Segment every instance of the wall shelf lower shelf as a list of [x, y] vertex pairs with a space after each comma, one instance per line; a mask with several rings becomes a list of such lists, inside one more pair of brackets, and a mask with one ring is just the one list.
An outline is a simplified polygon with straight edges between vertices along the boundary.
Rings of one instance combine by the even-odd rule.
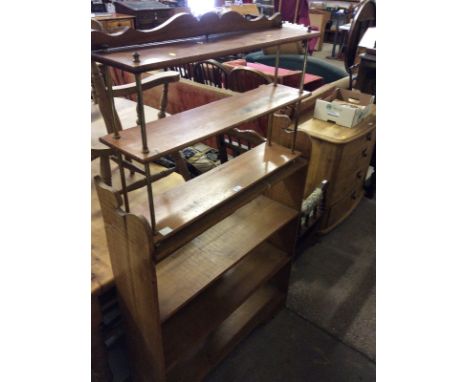
[[244, 337], [254, 329], [259, 324], [270, 318], [284, 302], [287, 295], [281, 292], [274, 286], [268, 284], [259, 289], [254, 293], [210, 335], [204, 343], [193, 351], [192, 355], [187, 358], [168, 371], [167, 380], [171, 382], [180, 381], [201, 381], [211, 369], [219, 363], [240, 341]]
[[161, 322], [163, 323], [243, 258], [274, 233], [299, 215], [296, 211], [264, 196], [260, 195], [251, 202], [209, 229], [199, 236], [156, 265], [156, 273], [158, 282], [159, 300]]
[[192, 349], [198, 348], [201, 343], [247, 299], [259, 288], [281, 270], [290, 260], [285, 252], [266, 242], [258, 246], [208, 288], [205, 292], [186, 305], [181, 311], [163, 324], [162, 330], [166, 364], [166, 368], [170, 370], [179, 362], [189, 355]]

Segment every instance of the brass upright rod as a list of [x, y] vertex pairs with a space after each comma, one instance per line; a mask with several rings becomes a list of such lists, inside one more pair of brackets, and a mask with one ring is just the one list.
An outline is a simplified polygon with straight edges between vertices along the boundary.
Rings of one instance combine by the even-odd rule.
[[150, 211], [151, 225], [153, 233], [154, 235], [156, 228], [156, 224], [155, 213], [153, 197], [152, 186], [151, 178], [150, 167], [149, 163], [145, 163], [145, 173], [147, 189], [149, 208]]
[[[308, 41], [303, 39], [302, 43], [303, 43], [304, 54], [303, 65], [300, 84], [299, 90], [300, 94], [302, 94], [304, 90], [304, 81], [307, 64], [307, 59], [308, 55], [307, 52], [307, 45]], [[295, 112], [295, 116], [294, 127], [292, 147], [292, 152], [294, 152], [296, 145], [297, 132], [300, 114], [301, 104], [301, 100], [300, 100], [296, 103]]]
[[141, 73], [135, 74], [135, 78], [137, 93], [137, 107], [138, 123], [140, 127], [141, 131], [142, 145], [142, 153], [148, 153], [149, 151], [147, 141], [146, 127], [144, 111], [143, 97], [143, 93], [141, 79]]
[[118, 163], [119, 167], [120, 177], [122, 189], [122, 192], [124, 199], [125, 210], [128, 214], [130, 211], [127, 188], [124, 170], [122, 156], [121, 152], [117, 152]]
[[302, 93], [303, 92], [305, 75], [306, 71], [308, 54], [308, 43], [307, 39], [302, 41], [304, 52], [303, 65], [301, 77], [300, 86], [300, 93]]
[[107, 91], [107, 96], [108, 96], [111, 107], [112, 117], [112, 126], [114, 137], [114, 139], [119, 139], [120, 137], [119, 133], [117, 129], [115, 120], [116, 114], [115, 106], [112, 88], [112, 80], [111, 78], [109, 66], [105, 65], [107, 66], [104, 66], [104, 74]]
[[276, 48], [275, 65], [274, 82], [274, 86], [277, 86], [278, 80], [279, 59], [280, 57], [280, 45], [277, 45]]
[[301, 100], [300, 100], [298, 101], [297, 101], [295, 109], [293, 137], [292, 148], [292, 153], [294, 153], [296, 145], [297, 132], [299, 120], [300, 111], [301, 107]]
[[267, 136], [267, 143], [270, 147], [272, 143], [272, 131], [273, 117], [273, 113], [271, 113], [268, 115], [268, 119]]

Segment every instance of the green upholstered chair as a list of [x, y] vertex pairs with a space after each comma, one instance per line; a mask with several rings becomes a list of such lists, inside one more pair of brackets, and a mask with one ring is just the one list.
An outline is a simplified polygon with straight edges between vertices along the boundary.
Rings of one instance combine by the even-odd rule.
[[[310, 56], [307, 60], [306, 72], [312, 74], [323, 77], [325, 84], [332, 82], [347, 76], [348, 75], [344, 68], [342, 69], [336, 67], [324, 60]], [[292, 70], [302, 70], [303, 62], [303, 56], [295, 54], [282, 54], [280, 57], [280, 62], [279, 64], [281, 68]], [[248, 62], [256, 62], [271, 66], [275, 66], [275, 55], [266, 55], [260, 51], [258, 52], [250, 53], [245, 57]]]

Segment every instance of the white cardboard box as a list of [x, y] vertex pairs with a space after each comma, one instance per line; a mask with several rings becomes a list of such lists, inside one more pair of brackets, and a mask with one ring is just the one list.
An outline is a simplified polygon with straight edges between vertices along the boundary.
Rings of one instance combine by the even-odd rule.
[[350, 128], [356, 125], [371, 113], [371, 105], [373, 104], [375, 97], [371, 95], [366, 94], [341, 88], [336, 88], [329, 96], [323, 99], [318, 99], [315, 104], [314, 117], [321, 120], [334, 122], [339, 125]]

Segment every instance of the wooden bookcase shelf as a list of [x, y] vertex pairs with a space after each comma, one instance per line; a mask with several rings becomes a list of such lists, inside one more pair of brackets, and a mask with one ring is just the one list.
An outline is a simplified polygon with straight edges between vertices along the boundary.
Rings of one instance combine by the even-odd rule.
[[[297, 216], [298, 212], [264, 196], [260, 195], [254, 200], [209, 229], [199, 236], [156, 265], [156, 273], [158, 282], [160, 317], [162, 324], [188, 302], [196, 296], [248, 254], [257, 246]], [[263, 224], [268, 220], [270, 224]]]
[[200, 343], [213, 331], [253, 293], [290, 261], [287, 254], [266, 242], [261, 244], [251, 252], [235, 266], [221, 277], [208, 289], [171, 319], [164, 323], [162, 329], [164, 347], [166, 358], [166, 367], [170, 369], [191, 350], [187, 348], [186, 343], [195, 344]]
[[[129, 211], [125, 213], [121, 195], [96, 178], [96, 186], [106, 230], [108, 245], [122, 312], [126, 322], [126, 336], [132, 367], [133, 380], [145, 382], [164, 381], [199, 381], [247, 334], [258, 324], [268, 319], [284, 304], [287, 293], [291, 259], [294, 253], [310, 148], [305, 133], [277, 130], [271, 124], [271, 140], [178, 187], [153, 196], [150, 181], [147, 186], [148, 200], [144, 202], [129, 198]], [[249, 21], [231, 13], [220, 16], [202, 16], [206, 22], [202, 23], [190, 16], [175, 16], [173, 20], [152, 31], [129, 31], [113, 35], [92, 32], [92, 46], [108, 45], [117, 47], [134, 39], [137, 44], [179, 37], [181, 21], [191, 23], [190, 35], [211, 34], [201, 45], [194, 39], [138, 48], [139, 63], [130, 61], [135, 47], [116, 51], [96, 51], [91, 55], [94, 60], [138, 74], [144, 71], [250, 49], [275, 45], [290, 41], [305, 41], [317, 35], [299, 26], [281, 26], [279, 15]], [[117, 153], [131, 158], [147, 166], [154, 160], [254, 119], [270, 114], [307, 97], [310, 93], [280, 85], [272, 84], [147, 124], [145, 128], [149, 152], [142, 153], [140, 126], [121, 131], [119, 139], [110, 134], [100, 139]], [[300, 151], [293, 150], [298, 136]]]
[[270, 84], [256, 89], [217, 101], [183, 112], [174, 115], [167, 118], [154, 121], [147, 124], [147, 136], [150, 153], [142, 153], [140, 128], [136, 126], [122, 131], [118, 140], [112, 134], [102, 137], [101, 141], [107, 145], [142, 163], [150, 162], [214, 135], [220, 134], [238, 125], [255, 119], [278, 110], [310, 95], [310, 93], [305, 91], [301, 93], [296, 89], [281, 85], [274, 86]]
[[[254, 185], [258, 189], [266, 189], [276, 178], [281, 177], [300, 166], [304, 166], [304, 162], [300, 157], [300, 152], [293, 153], [289, 149], [274, 143], [270, 147], [266, 143], [258, 146], [236, 158], [175, 188], [153, 197], [155, 209], [157, 241], [169, 238], [183, 228], [196, 222], [214, 209], [223, 204], [228, 209], [233, 210], [238, 208], [238, 195], [248, 194]], [[131, 207], [133, 212], [144, 216], [149, 220], [148, 204], [141, 203]], [[162, 231], [164, 235], [158, 234]]]
[[236, 346], [240, 341], [244, 337], [258, 325], [269, 318], [283, 305], [286, 298], [286, 294], [281, 292], [275, 287], [271, 285], [266, 285], [257, 290], [224, 321], [206, 340], [206, 341], [188, 356], [168, 371], [167, 381], [171, 382], [180, 381], [200, 381], [206, 376], [206, 370], [210, 370]]

